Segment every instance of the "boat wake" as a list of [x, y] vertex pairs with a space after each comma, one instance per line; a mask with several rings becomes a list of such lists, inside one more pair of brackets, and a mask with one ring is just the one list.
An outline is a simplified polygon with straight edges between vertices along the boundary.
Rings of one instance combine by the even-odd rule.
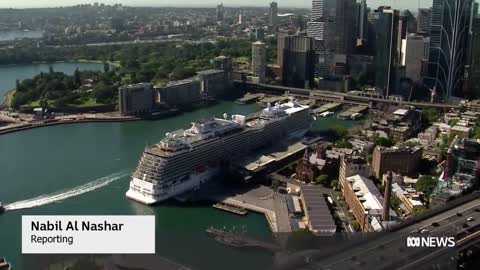
[[20, 201], [5, 205], [5, 210], [8, 211], [32, 208], [57, 202], [89, 192], [96, 190], [103, 187], [128, 175], [128, 173], [124, 172], [119, 172], [95, 180], [91, 182], [81, 185], [71, 189], [40, 196], [25, 200]]

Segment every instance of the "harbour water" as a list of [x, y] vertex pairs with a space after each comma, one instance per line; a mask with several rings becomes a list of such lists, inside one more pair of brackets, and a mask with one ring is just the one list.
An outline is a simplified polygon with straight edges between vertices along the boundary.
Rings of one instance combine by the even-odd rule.
[[[145, 146], [158, 142], [168, 131], [189, 127], [191, 121], [214, 115], [220, 117], [225, 113], [247, 114], [258, 110], [255, 104], [247, 105], [239, 105], [232, 102], [222, 102], [217, 105], [161, 120], [117, 123], [87, 123], [46, 127], [13, 133], [0, 136], [0, 200], [8, 205], [9, 211], [0, 216], [0, 256], [6, 256], [13, 264], [16, 269], [22, 269], [21, 244], [21, 215], [116, 215], [151, 214], [156, 216], [156, 243], [157, 253], [193, 269], [267, 269], [273, 260], [269, 254], [256, 251], [238, 250], [223, 246], [206, 235], [205, 230], [210, 227], [226, 228], [240, 227], [251, 235], [264, 238], [270, 235], [267, 223], [263, 216], [251, 213], [245, 216], [238, 216], [214, 209], [208, 206], [166, 204], [150, 207], [127, 199], [124, 194], [128, 187], [129, 175], [134, 169]], [[322, 129], [338, 124], [351, 126], [350, 122], [339, 121], [334, 118], [321, 118], [316, 121], [315, 127]], [[7, 77], [0, 77], [0, 81], [13, 80], [24, 73]]]
[[16, 83], [16, 79], [21, 80], [34, 77], [34, 76], [43, 72], [48, 72], [51, 65], [55, 71], [63, 72], [67, 74], [73, 74], [73, 73], [77, 67], [80, 70], [103, 70], [104, 66], [103, 64], [99, 63], [68, 62], [68, 63], [40, 64], [16, 65], [0, 65], [0, 101], [2, 101], [5, 93], [10, 90], [14, 88]]
[[38, 39], [43, 37], [44, 33], [43, 31], [22, 31], [18, 30], [20, 31], [0, 31], [0, 41], [13, 41], [13, 40], [26, 38], [31, 39]]

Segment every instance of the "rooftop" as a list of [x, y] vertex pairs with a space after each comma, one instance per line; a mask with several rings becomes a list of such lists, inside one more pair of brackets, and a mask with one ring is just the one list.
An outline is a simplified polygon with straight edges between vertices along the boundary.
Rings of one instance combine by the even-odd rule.
[[352, 187], [356, 194], [359, 199], [363, 198], [362, 202], [364, 209], [369, 210], [370, 214], [381, 214], [383, 207], [383, 197], [373, 182], [373, 181], [367, 178], [360, 175], [355, 175], [347, 178], [347, 182], [351, 183]]
[[311, 226], [313, 231], [334, 233], [336, 230], [336, 225], [331, 214], [322, 192], [318, 187], [312, 186], [303, 186], [302, 189], [302, 196], [304, 200], [305, 206], [307, 210]]

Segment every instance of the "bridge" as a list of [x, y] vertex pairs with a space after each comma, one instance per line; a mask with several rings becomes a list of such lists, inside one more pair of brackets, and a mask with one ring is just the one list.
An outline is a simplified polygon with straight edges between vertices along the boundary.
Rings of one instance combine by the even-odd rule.
[[396, 99], [390, 99], [366, 94], [362, 96], [345, 93], [321, 90], [309, 90], [298, 88], [258, 83], [240, 81], [235, 79], [234, 83], [247, 91], [265, 92], [266, 93], [281, 95], [285, 94], [301, 99], [311, 99], [322, 102], [339, 102], [351, 105], [365, 105], [370, 106], [377, 104], [408, 105], [418, 107], [429, 107], [443, 109], [459, 109], [463, 107], [451, 104], [437, 103], [418, 102], [404, 101]]

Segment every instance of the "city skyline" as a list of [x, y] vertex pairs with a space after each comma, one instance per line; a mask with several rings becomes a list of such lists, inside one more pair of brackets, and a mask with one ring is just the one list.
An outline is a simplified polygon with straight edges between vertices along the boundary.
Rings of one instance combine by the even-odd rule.
[[[120, 3], [127, 6], [160, 6], [197, 7], [214, 7], [221, 2], [228, 7], [253, 6], [257, 7], [262, 6], [268, 7], [270, 0], [263, 1], [249, 0], [204, 0], [198, 3], [198, 1], [188, 0], [177, 0], [174, 4], [170, 1], [162, 0], [158, 1], [148, 0], [133, 1], [135, 0], [103, 0], [105, 1], [71, 0], [56, 1], [50, 0], [20, 0], [13, 2], [0, 2], [0, 8], [19, 8], [42, 7], [49, 7], [70, 6], [80, 4], [92, 4], [96, 2], [107, 4], [111, 4]], [[389, 5], [394, 7], [403, 9], [408, 8], [414, 10], [418, 9], [418, 4], [420, 1], [420, 7], [430, 7], [432, 4], [432, 0], [367, 0], [367, 4], [374, 8], [381, 5]], [[277, 0], [280, 9], [283, 7], [311, 8], [311, 0]]]

